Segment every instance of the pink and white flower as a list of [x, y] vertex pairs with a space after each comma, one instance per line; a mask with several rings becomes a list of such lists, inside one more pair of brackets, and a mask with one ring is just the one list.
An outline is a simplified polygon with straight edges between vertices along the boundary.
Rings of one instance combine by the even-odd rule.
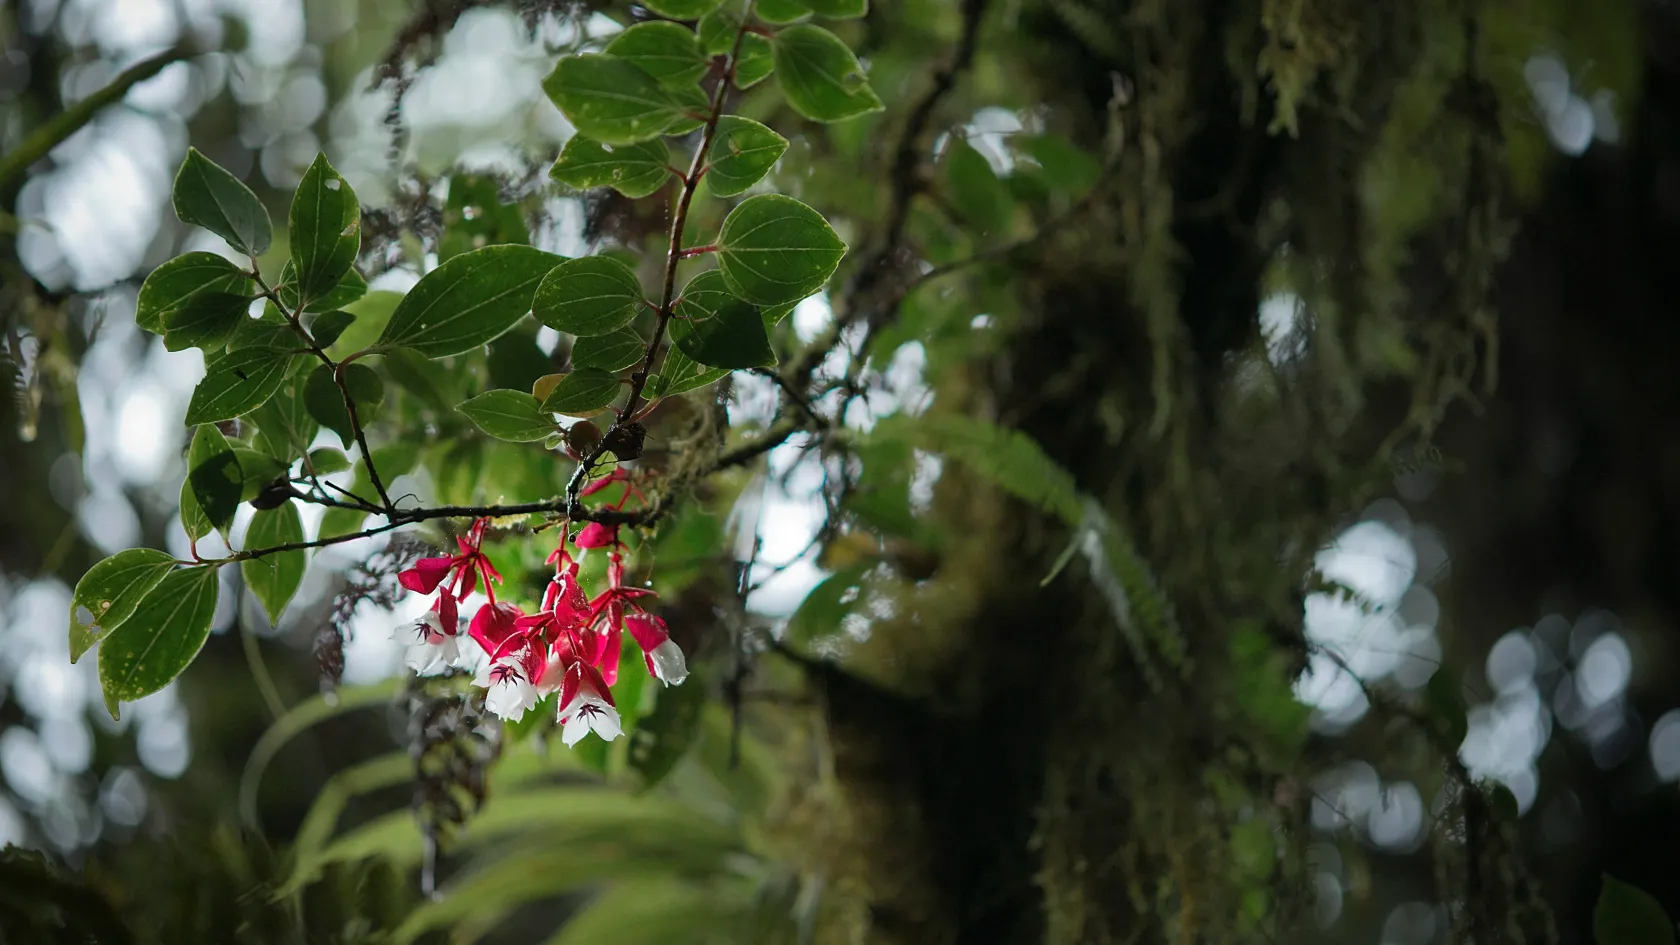
[[665, 622], [659, 617], [644, 613], [638, 613], [625, 616], [624, 624], [643, 651], [649, 673], [666, 685], [680, 685], [688, 675], [685, 656], [679, 646], [669, 638]]
[[405, 663], [419, 675], [428, 675], [452, 665], [459, 660], [458, 636], [458, 617], [455, 600], [447, 594], [441, 594], [432, 609], [423, 614], [413, 625], [398, 628], [391, 637], [407, 644]]
[[609, 688], [596, 669], [578, 659], [567, 663], [560, 690], [558, 721], [563, 727], [561, 740], [569, 747], [574, 746], [592, 730], [605, 741], [611, 741], [622, 735], [622, 724]]
[[524, 635], [517, 635], [508, 638], [474, 679], [474, 685], [486, 689], [486, 707], [497, 716], [516, 723], [539, 699], [538, 687], [542, 682], [546, 667], [546, 653], [536, 640]]

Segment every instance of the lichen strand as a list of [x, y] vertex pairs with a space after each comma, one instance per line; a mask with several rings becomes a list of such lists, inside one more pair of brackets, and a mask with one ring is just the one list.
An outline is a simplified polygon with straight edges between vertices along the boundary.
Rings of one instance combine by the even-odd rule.
[[[1533, 142], [1516, 140], [1527, 93], [1513, 77], [1510, 21], [1534, 12], [1513, 2], [1367, 4], [1356, 0], [1048, 0], [1024, 5], [1008, 31], [1057, 124], [1092, 148], [1123, 140], [1109, 196], [1016, 272], [1017, 310], [987, 309], [1024, 343], [939, 378], [941, 408], [988, 416], [1030, 433], [1126, 531], [1176, 615], [1176, 633], [1148, 638], [1161, 675], [1148, 674], [1090, 579], [1069, 569], [1047, 591], [1036, 588], [1069, 535], [948, 467], [934, 505], [948, 539], [938, 577], [905, 593], [847, 664], [893, 693], [830, 687], [827, 696], [834, 783], [820, 801], [832, 829], [805, 860], [841, 891], [853, 940], [908, 942], [1188, 943], [1287, 940], [1305, 913], [1306, 782], [1317, 768], [1289, 685], [1308, 655], [1300, 630], [1303, 577], [1340, 516], [1371, 498], [1403, 453], [1422, 451], [1446, 408], [1493, 380], [1487, 289], [1511, 233], [1511, 184]], [[1458, 772], [1457, 840], [1440, 845], [1445, 898], [1456, 903], [1459, 940], [1547, 942], [1547, 924], [1490, 800]], [[1255, 312], [1264, 293], [1281, 290], [1299, 297], [1301, 345], [1269, 358]], [[1034, 771], [1032, 783], [1000, 783], [997, 772]], [[1536, 3], [1551, 16], [1570, 2]]]

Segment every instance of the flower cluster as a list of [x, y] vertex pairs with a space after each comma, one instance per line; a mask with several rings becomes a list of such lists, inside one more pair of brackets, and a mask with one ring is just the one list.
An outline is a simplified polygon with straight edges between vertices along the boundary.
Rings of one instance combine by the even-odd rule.
[[[680, 685], [688, 674], [683, 652], [670, 638], [664, 621], [645, 609], [655, 592], [626, 585], [619, 527], [590, 523], [571, 539], [568, 526], [547, 561], [555, 569], [537, 610], [527, 614], [513, 603], [496, 600], [490, 583], [501, 578], [480, 549], [486, 521], [479, 519], [459, 542], [460, 554], [423, 559], [399, 576], [403, 585], [414, 592], [438, 594], [432, 609], [411, 627], [399, 631], [409, 642], [408, 664], [423, 674], [460, 662], [458, 607], [482, 579], [487, 601], [472, 618], [466, 634], [488, 657], [473, 683], [486, 690], [486, 707], [501, 718], [517, 721], [544, 696], [559, 691], [558, 719], [565, 744], [573, 746], [591, 730], [609, 742], [623, 732], [611, 689], [619, 677], [622, 637], [626, 629], [642, 650], [649, 673], [666, 685]], [[579, 561], [567, 548], [569, 539], [584, 555], [591, 549], [607, 549], [607, 586], [591, 599], [579, 581]], [[625, 478], [615, 474], [590, 485], [588, 493]], [[634, 485], [627, 485], [625, 499], [634, 494]]]

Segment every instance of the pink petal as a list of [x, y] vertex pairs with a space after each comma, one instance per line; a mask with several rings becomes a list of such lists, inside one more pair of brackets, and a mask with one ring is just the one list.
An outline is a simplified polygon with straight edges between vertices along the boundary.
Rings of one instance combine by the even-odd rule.
[[488, 652], [493, 652], [512, 635], [516, 633], [526, 618], [517, 606], [507, 601], [481, 606], [469, 625], [469, 635]]
[[579, 493], [582, 497], [593, 495], [606, 488], [613, 483], [626, 480], [629, 474], [623, 469], [615, 469], [608, 475], [592, 482], [585, 486]]
[[583, 529], [575, 538], [576, 545], [581, 548], [590, 549], [607, 547], [617, 543], [617, 526], [609, 526], [592, 522]]
[[454, 563], [454, 559], [450, 557], [432, 557], [421, 559], [412, 567], [399, 573], [399, 582], [407, 589], [420, 593], [432, 593], [445, 578]]
[[446, 636], [452, 637], [458, 634], [458, 614], [457, 603], [451, 595], [445, 593], [439, 595], [434, 607], [438, 614], [440, 632]]
[[622, 631], [619, 626], [615, 625], [610, 626], [605, 636], [606, 642], [603, 657], [599, 664], [602, 678], [607, 686], [614, 685], [618, 678], [622, 644]]
[[627, 616], [623, 622], [640, 648], [645, 652], [649, 652], [669, 638], [665, 622], [657, 616], [643, 613]]

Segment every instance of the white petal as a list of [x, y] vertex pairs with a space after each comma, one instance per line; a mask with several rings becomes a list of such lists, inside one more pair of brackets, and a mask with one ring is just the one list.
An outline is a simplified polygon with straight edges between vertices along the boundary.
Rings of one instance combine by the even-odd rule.
[[426, 643], [410, 643], [406, 650], [405, 657], [405, 663], [419, 675], [425, 675], [438, 668], [439, 664], [438, 648]]
[[672, 641], [668, 639], [654, 648], [650, 655], [654, 666], [655, 674], [665, 685], [680, 685], [686, 678], [688, 674], [685, 657], [681, 649]]
[[440, 664], [446, 667], [455, 665], [460, 660], [460, 653], [457, 638], [445, 636], [435, 647]]
[[534, 706], [536, 699], [535, 689], [530, 683], [522, 679], [507, 679], [489, 688], [486, 699], [486, 706], [496, 715], [510, 721], [519, 721], [525, 711]]
[[590, 731], [590, 726], [587, 720], [576, 712], [568, 717], [562, 719], [564, 726], [562, 734], [562, 742], [569, 747], [575, 746]]
[[622, 735], [622, 729], [620, 717], [617, 711], [609, 706], [587, 715], [589, 726], [605, 741], [611, 741]]

